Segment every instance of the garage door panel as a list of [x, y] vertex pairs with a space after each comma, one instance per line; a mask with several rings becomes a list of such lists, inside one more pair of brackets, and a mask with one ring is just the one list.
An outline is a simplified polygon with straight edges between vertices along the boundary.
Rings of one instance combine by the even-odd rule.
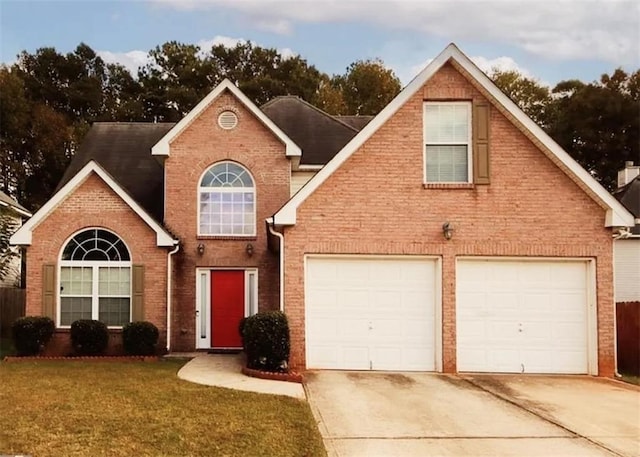
[[[430, 371], [435, 369], [435, 261], [421, 259], [345, 257], [336, 258], [308, 258], [307, 263], [306, 287], [307, 363], [309, 368], [399, 370], [417, 370]], [[326, 323], [316, 324], [325, 321], [334, 321], [333, 327]]]
[[[546, 373], [586, 373], [588, 369], [587, 306], [587, 275], [586, 263], [582, 261], [510, 260], [489, 259], [481, 260], [458, 260], [457, 271], [457, 355], [459, 371], [487, 371]], [[483, 294], [472, 292], [473, 287], [482, 288]], [[487, 278], [483, 285], [478, 278]]]

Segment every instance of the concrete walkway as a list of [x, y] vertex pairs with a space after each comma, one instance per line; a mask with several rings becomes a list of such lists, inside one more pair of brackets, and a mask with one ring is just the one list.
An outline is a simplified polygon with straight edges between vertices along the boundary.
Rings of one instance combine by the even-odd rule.
[[290, 382], [260, 379], [247, 376], [241, 372], [244, 358], [244, 354], [216, 354], [196, 353], [183, 355], [195, 357], [182, 367], [177, 374], [179, 378], [191, 382], [204, 385], [222, 387], [245, 391], [287, 396], [300, 399], [307, 399], [302, 384]]

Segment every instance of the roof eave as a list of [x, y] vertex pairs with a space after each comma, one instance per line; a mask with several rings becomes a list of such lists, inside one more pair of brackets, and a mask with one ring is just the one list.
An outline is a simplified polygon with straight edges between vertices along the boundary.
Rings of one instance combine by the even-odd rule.
[[16, 231], [10, 239], [10, 245], [32, 245], [32, 232], [45, 217], [66, 199], [65, 198], [80, 185], [93, 173], [97, 175], [145, 222], [156, 234], [156, 243], [158, 247], [168, 247], [176, 245], [178, 242], [135, 201], [97, 162], [91, 160], [70, 180], [57, 192], [26, 222]]

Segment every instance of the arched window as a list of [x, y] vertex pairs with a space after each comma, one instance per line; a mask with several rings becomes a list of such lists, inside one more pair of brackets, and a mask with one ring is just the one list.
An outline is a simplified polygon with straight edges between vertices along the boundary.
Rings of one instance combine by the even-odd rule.
[[226, 236], [254, 236], [256, 232], [255, 214], [256, 210], [254, 181], [247, 169], [235, 162], [221, 162], [214, 165], [205, 172], [200, 182], [199, 189], [199, 220], [198, 235]]
[[60, 326], [69, 326], [74, 321], [80, 319], [97, 319], [112, 327], [120, 327], [131, 321], [131, 260], [129, 251], [123, 241], [115, 234], [103, 229], [89, 229], [77, 233], [64, 247], [61, 258], [59, 279], [60, 301], [58, 322]]

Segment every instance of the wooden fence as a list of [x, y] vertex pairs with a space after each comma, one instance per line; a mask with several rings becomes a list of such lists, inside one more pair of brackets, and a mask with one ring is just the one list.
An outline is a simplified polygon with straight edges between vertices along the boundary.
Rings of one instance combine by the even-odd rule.
[[628, 374], [640, 376], [640, 302], [624, 302], [616, 304], [617, 334], [617, 351], [618, 371], [623, 374]]
[[16, 319], [25, 315], [25, 301], [26, 297], [25, 293], [25, 289], [11, 288], [0, 288], [0, 338], [9, 338], [11, 326]]

